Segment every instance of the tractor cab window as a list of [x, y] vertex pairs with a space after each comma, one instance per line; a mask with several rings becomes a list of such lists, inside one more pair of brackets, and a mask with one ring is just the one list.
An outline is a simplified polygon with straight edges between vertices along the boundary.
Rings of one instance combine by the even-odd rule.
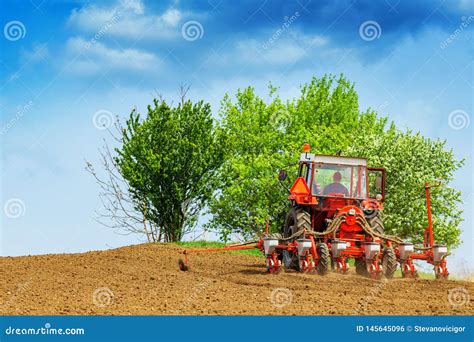
[[312, 168], [312, 164], [310, 163], [302, 163], [301, 165], [300, 163], [300, 168], [298, 174], [299, 177], [303, 177], [308, 185], [308, 187], [311, 181]]
[[319, 196], [357, 198], [366, 198], [366, 193], [367, 189], [366, 184], [366, 172], [365, 167], [361, 166], [342, 165], [317, 163], [315, 165], [313, 188], [313, 194]]
[[308, 163], [310, 164], [306, 164], [306, 167], [304, 175], [305, 175], [305, 180], [308, 185], [308, 187], [311, 183], [312, 167], [312, 163]]
[[369, 197], [372, 198], [376, 198], [379, 194], [383, 199], [384, 195], [384, 171], [383, 169], [371, 168], [368, 173], [368, 183]]

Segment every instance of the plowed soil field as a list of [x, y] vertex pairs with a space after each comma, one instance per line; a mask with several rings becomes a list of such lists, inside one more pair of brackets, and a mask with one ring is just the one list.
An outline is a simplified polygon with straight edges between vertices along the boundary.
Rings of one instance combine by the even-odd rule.
[[142, 244], [117, 249], [76, 254], [62, 254], [0, 258], [0, 314], [22, 315], [27, 314], [66, 314], [179, 315], [183, 314], [214, 315], [248, 314], [253, 315], [331, 315], [340, 314], [377, 315], [381, 314], [446, 315], [474, 314], [474, 306], [470, 297], [474, 297], [474, 283], [466, 281], [441, 281], [418, 279], [371, 280], [354, 274], [342, 275], [333, 273], [323, 276], [288, 271], [275, 275], [266, 274], [262, 257], [225, 252], [190, 255], [190, 271], [181, 273], [177, 268], [178, 253], [182, 248], [174, 245]]

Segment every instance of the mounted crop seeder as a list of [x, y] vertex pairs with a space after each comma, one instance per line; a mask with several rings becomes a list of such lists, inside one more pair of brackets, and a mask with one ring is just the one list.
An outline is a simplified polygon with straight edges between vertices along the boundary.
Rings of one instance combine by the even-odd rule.
[[[267, 228], [264, 236], [257, 241], [209, 249], [193, 249], [183, 251], [185, 261], [179, 261], [180, 270], [188, 270], [187, 254], [229, 250], [259, 248], [265, 256], [268, 273], [276, 273], [281, 270], [282, 265], [287, 269], [292, 269], [302, 272], [316, 272], [321, 275], [328, 273], [330, 267], [337, 272], [345, 274], [349, 271], [349, 259], [353, 259], [356, 273], [378, 279], [383, 276], [392, 278], [399, 263], [403, 277], [416, 277], [417, 273], [414, 260], [424, 260], [434, 266], [436, 278], [448, 278], [448, 273], [445, 259], [448, 254], [446, 246], [434, 244], [430, 197], [430, 185], [426, 183], [425, 188], [428, 222], [422, 247], [415, 247], [413, 243], [405, 242], [398, 237], [385, 234], [381, 214], [385, 197], [385, 169], [368, 167], [366, 159], [359, 158], [311, 154], [309, 144], [304, 144], [299, 163], [298, 175], [289, 191], [290, 208], [281, 232], [277, 234], [270, 234]], [[279, 175], [280, 181], [286, 180], [286, 172], [282, 170]]]

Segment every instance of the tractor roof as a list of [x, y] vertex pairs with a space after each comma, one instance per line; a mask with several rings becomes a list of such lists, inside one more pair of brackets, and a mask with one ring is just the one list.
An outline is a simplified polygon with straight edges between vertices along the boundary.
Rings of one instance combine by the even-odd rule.
[[308, 153], [302, 153], [300, 157], [300, 162], [306, 161], [307, 162], [313, 162], [327, 164], [349, 165], [358, 166], [367, 166], [367, 160], [364, 158], [352, 157], [340, 156], [324, 155]]

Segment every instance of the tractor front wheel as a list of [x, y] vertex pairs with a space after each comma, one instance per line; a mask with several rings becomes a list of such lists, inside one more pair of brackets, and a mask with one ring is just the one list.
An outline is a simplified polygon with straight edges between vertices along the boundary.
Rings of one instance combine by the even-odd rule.
[[319, 243], [317, 246], [317, 252], [320, 259], [319, 260], [316, 268], [318, 274], [323, 275], [327, 274], [328, 272], [329, 267], [330, 263], [330, 258], [329, 249], [326, 243]]
[[382, 266], [383, 272], [386, 278], [389, 279], [393, 278], [395, 272], [397, 268], [397, 259], [394, 251], [392, 247], [388, 247], [384, 249], [382, 257]]
[[370, 226], [376, 233], [380, 234], [384, 234], [384, 230], [385, 230], [383, 222], [380, 216], [377, 214], [376, 216], [369, 219], [368, 218], [368, 222]]

